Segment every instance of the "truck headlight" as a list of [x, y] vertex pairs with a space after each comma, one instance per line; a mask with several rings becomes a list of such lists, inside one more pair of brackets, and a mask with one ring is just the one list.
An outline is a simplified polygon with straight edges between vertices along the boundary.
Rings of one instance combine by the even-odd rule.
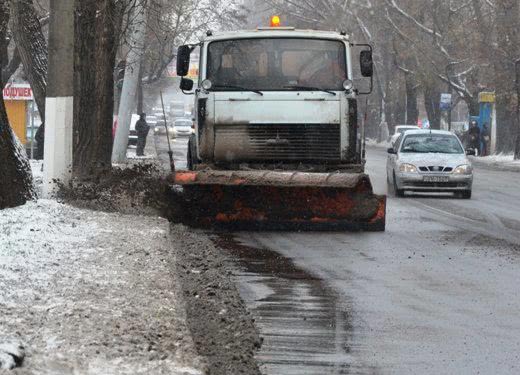
[[404, 163], [402, 164], [401, 164], [399, 168], [400, 172], [409, 173], [416, 173], [417, 171], [417, 167], [411, 164]]
[[456, 174], [463, 174], [467, 175], [472, 174], [472, 166], [470, 165], [461, 165], [454, 169], [453, 173]]

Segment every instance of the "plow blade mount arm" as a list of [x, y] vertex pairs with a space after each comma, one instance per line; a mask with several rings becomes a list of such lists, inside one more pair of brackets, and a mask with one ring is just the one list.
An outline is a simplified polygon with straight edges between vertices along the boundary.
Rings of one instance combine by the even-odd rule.
[[290, 229], [307, 230], [352, 230], [381, 231], [385, 230], [386, 197], [373, 194], [369, 176], [361, 173], [318, 173], [259, 171], [224, 171], [207, 170], [203, 171], [179, 171], [173, 175], [173, 184], [183, 186], [183, 194], [192, 224], [207, 227], [221, 226], [239, 229], [259, 229], [282, 230]]

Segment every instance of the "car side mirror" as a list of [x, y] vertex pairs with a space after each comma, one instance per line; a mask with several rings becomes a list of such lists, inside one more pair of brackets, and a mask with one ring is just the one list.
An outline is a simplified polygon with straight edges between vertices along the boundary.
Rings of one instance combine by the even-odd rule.
[[188, 92], [193, 90], [194, 82], [193, 80], [185, 78], [182, 78], [181, 81], [180, 85], [180, 89], [183, 91], [188, 91]]
[[393, 149], [395, 148], [388, 148], [387, 151], [388, 154], [397, 154], [397, 152]]
[[178, 76], [183, 77], [187, 75], [189, 71], [190, 61], [190, 57], [192, 49], [189, 45], [183, 45], [178, 48], [177, 55], [177, 63], [176, 67]]
[[363, 77], [372, 77], [373, 75], [373, 60], [372, 51], [370, 50], [365, 50], [360, 52], [360, 63], [361, 73]]
[[466, 155], [471, 156], [475, 156], [476, 154], [476, 153], [475, 149], [467, 149], [466, 151]]

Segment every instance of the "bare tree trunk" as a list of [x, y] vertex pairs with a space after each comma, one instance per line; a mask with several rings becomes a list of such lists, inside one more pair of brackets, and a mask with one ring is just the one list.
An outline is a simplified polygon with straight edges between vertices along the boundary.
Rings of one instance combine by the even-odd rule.
[[120, 33], [123, 12], [121, 3], [114, 0], [76, 0], [77, 13], [76, 24], [76, 75], [75, 100], [76, 104], [74, 120], [75, 145], [74, 150], [74, 171], [76, 175], [85, 176], [111, 167], [113, 113], [114, 105], [114, 71], [117, 47]]
[[425, 105], [426, 110], [430, 124], [430, 128], [435, 129], [440, 129], [441, 114], [440, 107], [440, 90], [435, 87], [426, 87], [424, 91]]
[[11, 59], [7, 65], [3, 68], [1, 70], [1, 74], [0, 81], [7, 82], [8, 82], [12, 75], [17, 71], [20, 66], [21, 62], [20, 55], [17, 49], [16, 48]]
[[417, 96], [417, 85], [413, 75], [409, 74], [405, 74], [406, 83], [405, 81], [406, 87], [406, 105], [407, 117], [406, 115], [407, 124], [412, 125], [417, 125], [418, 120], [419, 116]]
[[94, 0], [76, 0], [75, 29], [75, 58], [74, 79], [75, 83], [74, 92], [74, 116], [73, 125], [74, 131], [73, 166], [75, 174], [81, 174], [92, 167], [89, 162], [92, 156], [93, 145], [95, 136], [94, 129], [94, 115], [95, 107], [94, 103], [95, 83], [95, 63], [94, 50], [96, 26], [95, 18], [96, 8]]
[[519, 0], [496, 0], [496, 18], [495, 20], [498, 50], [493, 55], [492, 60], [495, 71], [495, 83], [498, 94], [496, 99], [497, 121], [497, 151], [508, 152], [513, 151], [515, 140], [510, 134], [515, 134], [514, 125], [516, 121], [516, 114], [514, 108], [515, 82], [512, 78], [512, 73], [515, 69], [514, 63], [517, 55], [519, 46], [518, 39], [518, 19], [520, 12]]
[[[0, 97], [0, 202], [0, 209], [21, 205], [34, 198], [35, 194], [33, 188], [30, 167], [26, 156], [22, 148], [15, 137], [13, 132], [9, 124], [3, 98], [4, 97]], [[8, 63], [6, 34], [9, 17], [9, 5], [5, 2], [0, 2], [0, 68], [4, 68]], [[3, 87], [5, 82], [0, 81], [0, 85]]]
[[12, 32], [23, 67], [34, 94], [41, 118], [45, 119], [46, 82], [48, 63], [48, 54], [46, 40], [42, 31], [41, 25], [33, 5], [33, 0], [11, 0], [11, 24]]

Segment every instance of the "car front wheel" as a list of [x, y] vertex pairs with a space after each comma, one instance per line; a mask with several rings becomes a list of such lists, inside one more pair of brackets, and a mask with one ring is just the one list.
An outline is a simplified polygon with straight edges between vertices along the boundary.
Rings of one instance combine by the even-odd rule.
[[404, 197], [404, 191], [403, 189], [399, 189], [397, 183], [396, 177], [394, 171], [393, 178], [393, 184], [394, 192], [396, 197]]
[[464, 199], [471, 199], [472, 195], [472, 191], [470, 190], [466, 190], [468, 191], [464, 191], [460, 193], [461, 198]]

